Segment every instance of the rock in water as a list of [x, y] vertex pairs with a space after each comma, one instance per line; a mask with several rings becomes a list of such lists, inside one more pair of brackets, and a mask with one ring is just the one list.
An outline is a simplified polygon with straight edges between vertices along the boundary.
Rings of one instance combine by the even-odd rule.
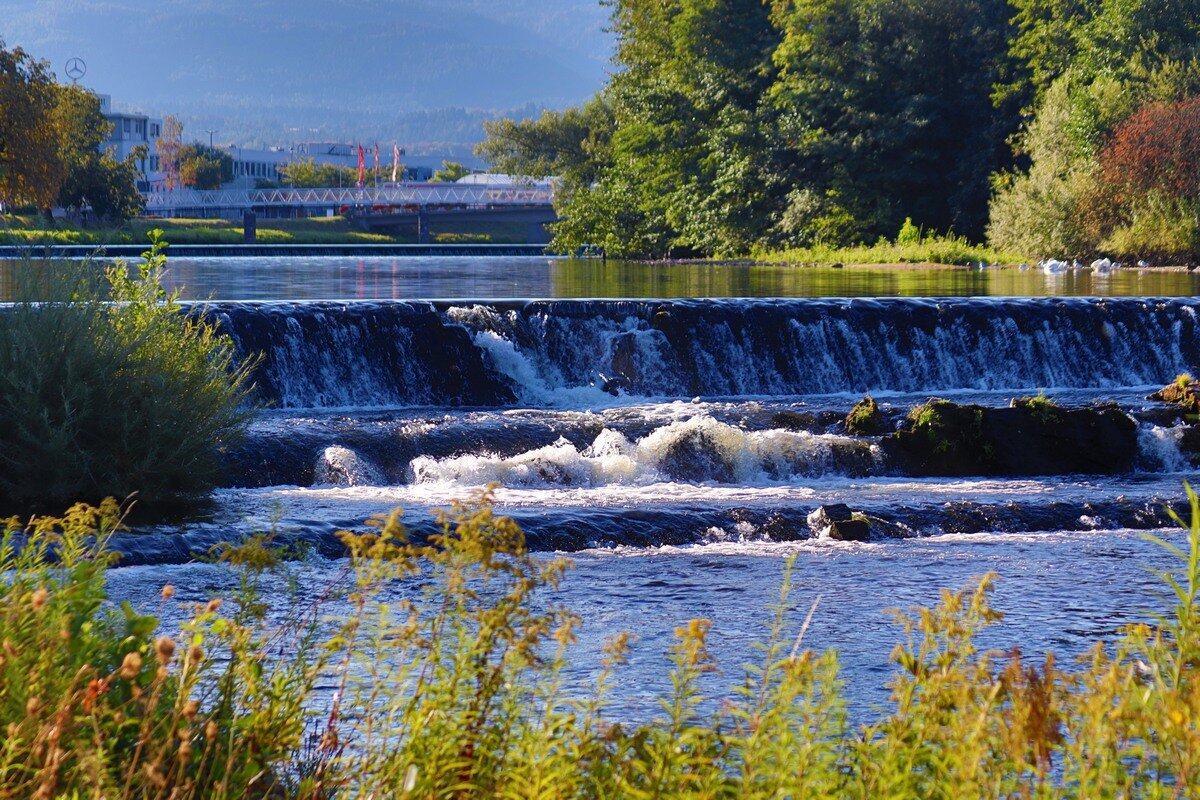
[[1059, 408], [1048, 400], [1018, 400], [1009, 408], [987, 408], [975, 405], [961, 405], [944, 400], [933, 400], [912, 410], [909, 417], [911, 427], [883, 438], [880, 445], [890, 461], [909, 474], [947, 476], [987, 475], [992, 476], [1071, 474], [1119, 474], [1131, 470], [1137, 454], [1137, 426], [1133, 419], [1111, 403], [1078, 409]]
[[1193, 414], [1200, 413], [1200, 382], [1195, 381], [1190, 374], [1185, 373], [1177, 377], [1175, 381], [1147, 397], [1148, 400], [1172, 403], [1178, 405], [1187, 413]]
[[847, 432], [853, 435], [880, 435], [888, 432], [886, 422], [878, 405], [870, 396], [866, 396], [856, 404], [845, 419], [845, 425]]
[[810, 529], [820, 538], [828, 538], [841, 541], [853, 541], [864, 542], [869, 540], [870, 523], [864, 518], [857, 518], [846, 504], [831, 504], [821, 506], [809, 514], [807, 519]]

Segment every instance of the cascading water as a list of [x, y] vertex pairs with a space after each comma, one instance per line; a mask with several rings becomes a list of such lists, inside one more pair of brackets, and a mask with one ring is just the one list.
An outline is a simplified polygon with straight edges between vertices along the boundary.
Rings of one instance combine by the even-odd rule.
[[605, 402], [600, 389], [606, 378], [621, 376], [628, 394], [644, 397], [780, 396], [864, 392], [942, 392], [960, 390], [1143, 386], [1160, 383], [1200, 359], [1194, 301], [1177, 299], [871, 300], [809, 300], [765, 301], [557, 301], [463, 305], [403, 302], [284, 304], [215, 304], [209, 307], [245, 354], [263, 354], [256, 376], [264, 400], [279, 407], [450, 405], [568, 407]]

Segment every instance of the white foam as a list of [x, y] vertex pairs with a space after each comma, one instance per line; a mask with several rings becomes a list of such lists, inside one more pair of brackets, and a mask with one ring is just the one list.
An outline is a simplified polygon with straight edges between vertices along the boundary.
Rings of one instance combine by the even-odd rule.
[[1188, 471], [1191, 467], [1188, 458], [1180, 449], [1183, 435], [1185, 429], [1181, 426], [1166, 428], [1154, 425], [1141, 425], [1138, 431], [1138, 450], [1142, 468], [1157, 473], [1172, 473]]
[[349, 448], [338, 446], [326, 447], [317, 460], [314, 469], [314, 481], [316, 485], [335, 486], [376, 486], [384, 483], [381, 471], [367, 459]]
[[790, 481], [799, 476], [821, 476], [838, 471], [838, 449], [869, 465], [879, 462], [878, 447], [849, 437], [779, 430], [748, 432], [703, 414], [664, 425], [634, 444], [617, 431], [605, 429], [582, 451], [564, 438], [548, 446], [507, 457], [484, 453], [437, 459], [421, 455], [409, 464], [413, 483], [477, 486], [493, 482], [509, 487], [648, 485], [674, 480], [701, 483], [716, 481], [761, 486]]

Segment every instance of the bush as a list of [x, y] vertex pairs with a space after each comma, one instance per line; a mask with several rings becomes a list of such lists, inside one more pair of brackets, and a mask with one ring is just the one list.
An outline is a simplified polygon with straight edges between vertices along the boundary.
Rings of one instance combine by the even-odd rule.
[[247, 377], [251, 364], [234, 365], [231, 341], [196, 314], [188, 314], [160, 284], [164, 244], [156, 238], [134, 279], [123, 261], [105, 271], [101, 281], [93, 263], [28, 261], [17, 270], [16, 289], [20, 301], [0, 313], [0, 436], [0, 496], [10, 511], [63, 505], [75, 498], [124, 497], [137, 491], [146, 502], [179, 500], [210, 488], [218, 471], [218, 452], [239, 436], [248, 420]]
[[[118, 523], [116, 503], [74, 508], [61, 520], [36, 520], [22, 551], [12, 522], [0, 542], [0, 705], [0, 776], [11, 797], [100, 796], [111, 798], [360, 797], [662, 798], [1195, 797], [1200, 778], [1200, 504], [1189, 489], [1192, 511], [1189, 541], [1169, 582], [1174, 610], [1156, 623], [1129, 626], [1067, 671], [1049, 654], [1039, 664], [977, 648], [976, 636], [1002, 617], [989, 604], [994, 575], [961, 592], [944, 592], [939, 605], [898, 615], [904, 636], [894, 652], [891, 706], [860, 730], [848, 724], [835, 655], [801, 648], [806, 625], [791, 626], [788, 568], [759, 662], [719, 706], [701, 692], [702, 677], [717, 670], [707, 647], [710, 624], [697, 619], [680, 626], [670, 657], [671, 688], [658, 719], [646, 725], [621, 725], [606, 712], [607, 692], [629, 650], [628, 635], [610, 640], [593, 687], [580, 696], [565, 689], [570, 650], [579, 621], [549, 596], [567, 565], [531, 557], [515, 522], [494, 516], [486, 496], [442, 516], [440, 532], [423, 543], [410, 541], [396, 514], [376, 521], [370, 534], [342, 534], [350, 553], [350, 581], [332, 581], [324, 602], [345, 585], [336, 623], [310, 597], [292, 607], [305, 610], [281, 624], [268, 624], [262, 578], [279, 565], [267, 535], [220, 554], [241, 579], [236, 597], [196, 605], [177, 637], [162, 633], [155, 618], [104, 607], [108, 538]], [[46, 566], [52, 547], [59, 563]]]
[[1022, 254], [1025, 258], [1084, 257], [1093, 252], [1097, 239], [1087, 228], [1083, 211], [1094, 192], [1096, 170], [1092, 159], [1071, 134], [1073, 124], [1072, 88], [1068, 78], [1062, 78], [1051, 86], [1036, 116], [1025, 133], [1024, 146], [1032, 162], [1028, 174], [1001, 174], [995, 178], [987, 240], [996, 248]]

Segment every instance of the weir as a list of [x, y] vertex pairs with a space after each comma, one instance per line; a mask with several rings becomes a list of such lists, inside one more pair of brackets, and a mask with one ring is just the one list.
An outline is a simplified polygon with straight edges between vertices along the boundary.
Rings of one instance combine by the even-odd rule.
[[1200, 361], [1197, 302], [1189, 299], [1070, 299], [852, 299], [625, 301], [600, 300], [505, 302], [215, 303], [204, 307], [233, 338], [242, 356], [262, 355], [255, 379], [264, 402], [282, 408], [382, 407], [404, 405], [499, 406], [574, 406], [603, 397], [599, 389], [607, 378], [621, 376], [628, 394], [650, 398], [764, 396], [876, 392], [938, 392], [966, 390], [1139, 387], [1162, 383]]

